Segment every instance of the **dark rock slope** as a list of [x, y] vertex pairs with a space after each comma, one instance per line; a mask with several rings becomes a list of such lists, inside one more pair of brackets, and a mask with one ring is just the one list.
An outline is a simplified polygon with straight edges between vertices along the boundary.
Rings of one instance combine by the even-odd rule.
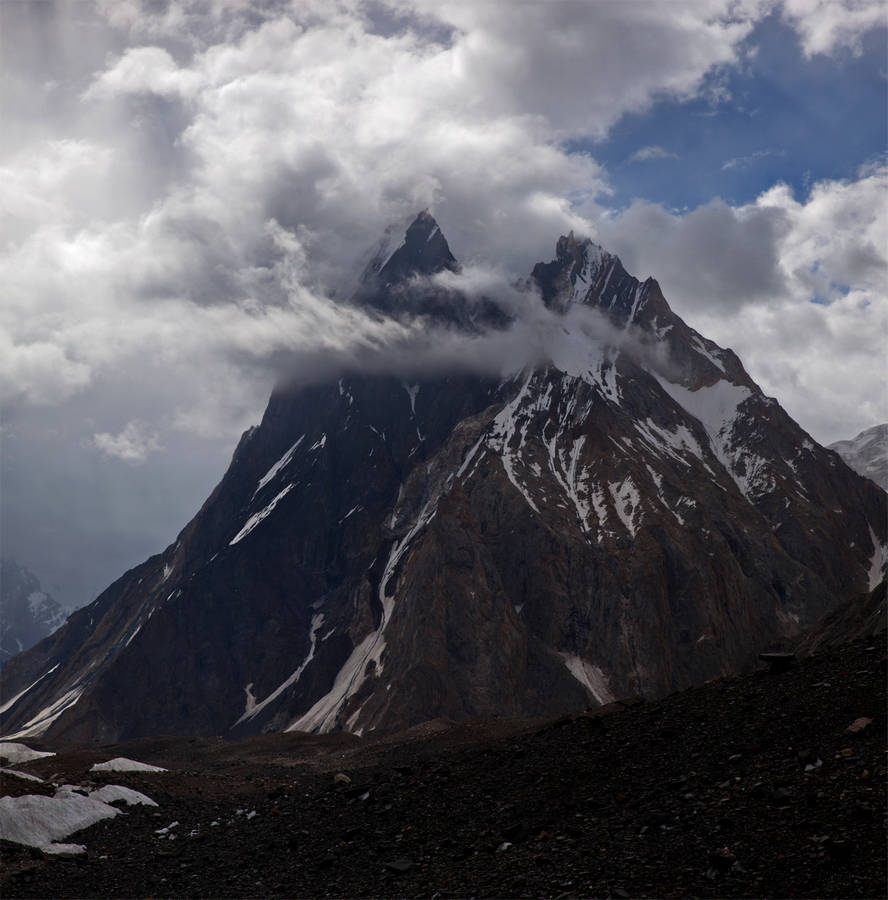
[[[6, 736], [116, 740], [154, 733], [235, 735], [274, 730], [371, 732], [397, 729], [437, 717], [526, 716], [567, 712], [635, 693], [652, 698], [746, 668], [764, 645], [790, 639], [846, 598], [871, 590], [881, 577], [886, 543], [886, 494], [815, 442], [753, 383], [735, 354], [702, 337], [671, 311], [655, 279], [639, 282], [602, 248], [570, 236], [558, 240], [556, 259], [535, 268], [532, 281], [549, 310], [543, 340], [550, 363], [497, 378], [475, 375], [345, 375], [335, 382], [275, 391], [261, 424], [244, 435], [219, 486], [172, 546], [122, 577], [56, 635], [7, 665], [0, 730]], [[456, 265], [434, 219], [423, 213], [391, 257], [374, 260], [357, 301], [401, 315], [423, 313], [424, 278]], [[505, 326], [505, 319], [431, 286], [430, 320], [447, 323], [447, 299], [453, 304], [452, 330]]]
[[[63, 861], [5, 845], [2, 897], [470, 897], [773, 897], [886, 897], [886, 758], [885, 635], [800, 661], [788, 672], [721, 680], [654, 702], [533, 724], [481, 720], [459, 726], [438, 722], [393, 739], [359, 739], [349, 735], [261, 735], [237, 741], [159, 738], [65, 753], [27, 765], [28, 770], [64, 782], [126, 784], [158, 801], [159, 808], [132, 808], [71, 838], [87, 846], [87, 856]], [[89, 774], [91, 764], [121, 755], [168, 768], [166, 775]]]

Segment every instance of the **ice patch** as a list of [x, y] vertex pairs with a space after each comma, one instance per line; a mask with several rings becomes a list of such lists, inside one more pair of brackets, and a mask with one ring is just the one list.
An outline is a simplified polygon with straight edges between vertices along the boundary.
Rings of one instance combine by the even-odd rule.
[[[538, 513], [539, 509], [529, 494], [526, 488], [518, 479], [515, 468], [515, 463], [526, 438], [526, 423], [524, 429], [519, 428], [519, 416], [524, 422], [532, 410], [521, 407], [524, 400], [530, 396], [530, 385], [536, 373], [531, 372], [515, 397], [503, 407], [491, 423], [488, 443], [494, 449], [499, 451], [502, 464], [507, 477], [534, 511]], [[550, 385], [545, 397], [533, 407], [537, 408], [549, 397]], [[519, 439], [517, 448], [512, 447], [516, 433]]]
[[140, 623], [135, 629], [126, 641], [124, 647], [128, 646], [141, 630], [142, 624]]
[[416, 419], [415, 410], [415, 400], [420, 388], [419, 382], [413, 385], [402, 383], [402, 386], [407, 393], [410, 401], [411, 416], [414, 420], [417, 436], [420, 441], [425, 440], [420, 430], [418, 422]]
[[516, 477], [513, 465], [514, 456], [504, 452], [501, 457], [501, 461], [505, 472], [509, 480], [522, 495], [528, 504], [535, 512], [539, 513], [539, 509], [528, 492], [525, 486], [520, 483]]
[[666, 393], [693, 417], [700, 421], [710, 438], [717, 445], [716, 449], [720, 448], [722, 438], [729, 434], [730, 428], [737, 416], [739, 406], [752, 395], [752, 391], [747, 387], [720, 380], [709, 386], [701, 387], [694, 391], [668, 381], [654, 373], [655, 378]]
[[342, 525], [341, 524], [349, 518], [356, 512], [362, 509], [362, 505], [355, 505], [349, 510], [343, 518], [339, 520], [338, 524]]
[[381, 272], [386, 266], [397, 251], [406, 245], [406, 239], [404, 239], [391, 250], [380, 264], [376, 270], [377, 272]]
[[34, 750], [21, 743], [7, 742], [2, 742], [0, 745], [0, 757], [6, 758], [9, 764], [14, 765], [30, 761], [55, 755], [55, 752], [46, 752]]
[[586, 688], [599, 704], [604, 705], [614, 701], [615, 697], [610, 690], [608, 676], [601, 668], [592, 664], [577, 655], [559, 652], [567, 668], [577, 681]]
[[326, 442], [326, 434], [324, 433], [318, 441], [309, 448], [309, 451], [312, 451], [325, 448]]
[[726, 374], [723, 363], [715, 354], [706, 347], [702, 336], [694, 331], [691, 336], [691, 340], [694, 350], [711, 362], [722, 374]]
[[382, 655], [386, 646], [384, 634], [393, 614], [396, 603], [395, 593], [388, 591], [389, 584], [395, 573], [398, 564], [417, 534], [431, 522], [437, 512], [437, 498], [426, 502], [412, 527], [402, 539], [393, 544], [380, 581], [378, 596], [382, 607], [381, 621], [377, 630], [368, 634], [354, 649], [338, 673], [330, 691], [322, 697], [305, 713], [289, 725], [284, 731], [306, 731], [322, 733], [331, 730], [335, 723], [336, 715], [346, 702], [363, 684], [371, 662], [376, 676], [382, 672]]
[[[474, 457], [478, 449], [487, 436], [483, 432], [481, 436], [471, 448], [457, 471], [457, 478], [461, 478]], [[394, 523], [394, 513], [393, 515], [392, 528]], [[400, 502], [400, 492], [398, 499]]]
[[4, 703], [0, 708], [0, 716], [9, 709], [22, 697], [34, 687], [42, 680], [57, 669], [60, 664], [56, 664], [44, 674], [38, 678], [30, 685]]
[[688, 452], [702, 460], [703, 451], [691, 431], [684, 425], [675, 425], [675, 431], [668, 431], [656, 424], [653, 419], [647, 419], [643, 422], [636, 420], [634, 424], [636, 429], [655, 453], [659, 456], [669, 456], [686, 466], [690, 467], [690, 462], [684, 457]]
[[105, 819], [117, 816], [120, 811], [100, 800], [76, 792], [68, 786], [63, 786], [51, 797], [33, 795], [0, 798], [0, 838], [28, 846], [38, 847], [47, 852], [85, 852], [83, 845], [58, 845], [56, 841]]
[[631, 477], [627, 477], [622, 483], [617, 482], [608, 484], [608, 489], [612, 497], [615, 511], [623, 524], [633, 538], [635, 537], [639, 528], [642, 510], [640, 501], [641, 497]]
[[608, 518], [605, 498], [603, 489], [597, 485], [589, 490], [589, 496], [598, 524], [598, 542], [600, 543], [604, 534], [610, 533], [605, 527]]
[[143, 763], [123, 757], [117, 757], [103, 763], [98, 763], [93, 765], [90, 770], [96, 772], [166, 772], [167, 770], [163, 768]]
[[637, 312], [644, 307], [646, 300], [646, 285], [642, 283], [637, 286], [634, 294], [633, 303], [625, 326], [628, 328], [634, 320]]
[[720, 379], [715, 384], [692, 391], [680, 385], [673, 384], [658, 376], [654, 375], [658, 382], [667, 394], [703, 425], [716, 456], [743, 494], [748, 498], [770, 491], [774, 486], [767, 460], [741, 449], [732, 455], [728, 444], [741, 405], [753, 395], [749, 388]]
[[257, 487], [253, 494], [253, 498], [268, 483], [278, 474], [278, 472], [290, 463], [296, 450], [304, 439], [304, 434], [297, 439], [297, 440], [283, 455], [266, 473], [259, 481]]
[[879, 543], [877, 537], [872, 528], [868, 526], [871, 540], [874, 551], [871, 561], [868, 575], [869, 579], [869, 592], [873, 591], [881, 582], [884, 576], [885, 567], [888, 562], [888, 545]]
[[317, 633], [323, 624], [325, 617], [323, 613], [316, 613], [312, 618], [309, 637], [310, 645], [306, 657], [293, 673], [267, 697], [262, 701], [257, 703], [251, 692], [252, 683], [246, 687], [247, 699], [247, 705], [244, 714], [237, 720], [236, 725], [255, 716], [269, 704], [279, 697], [283, 691], [299, 681], [300, 677], [314, 657], [317, 644]]
[[33, 774], [19, 771], [15, 769], [0, 767], [0, 774], [10, 776], [16, 777], [22, 780], [26, 780], [39, 783], [43, 783], [43, 779]]
[[590, 243], [585, 249], [582, 269], [577, 273], [568, 298], [569, 302], [582, 302], [588, 294], [591, 286], [598, 277], [605, 255], [601, 247], [595, 244]]
[[106, 785], [101, 788], [90, 792], [89, 797], [110, 804], [121, 801], [125, 802], [129, 806], [137, 805], [158, 806], [156, 802], [142, 793], [124, 786], [114, 785]]
[[272, 512], [281, 499], [296, 486], [291, 483], [275, 496], [268, 505], [259, 512], [251, 516], [242, 528], [237, 534], [229, 543], [229, 545], [234, 545], [244, 538]]
[[85, 689], [85, 685], [79, 685], [64, 694], [29, 720], [20, 730], [12, 734], [3, 736], [8, 739], [12, 740], [25, 737], [35, 737], [43, 734], [50, 725], [64, 712], [76, 704]]
[[340, 670], [330, 691], [316, 702], [309, 710], [286, 728], [285, 732], [300, 731], [316, 731], [322, 733], [331, 729], [337, 712], [355, 689], [363, 683], [364, 666], [379, 637], [379, 632], [371, 632], [353, 650], [347, 661]]
[[[556, 445], [559, 436], [557, 432], [550, 441], [543, 438], [543, 443], [547, 450], [549, 461], [549, 467], [566, 497], [572, 504], [575, 510], [579, 521], [584, 532], [588, 531], [588, 520], [590, 509], [588, 501], [579, 494], [581, 470], [578, 475], [578, 461], [586, 437], [582, 435], [574, 441], [566, 465], [563, 458], [559, 456]], [[559, 472], [559, 465], [564, 471]]]

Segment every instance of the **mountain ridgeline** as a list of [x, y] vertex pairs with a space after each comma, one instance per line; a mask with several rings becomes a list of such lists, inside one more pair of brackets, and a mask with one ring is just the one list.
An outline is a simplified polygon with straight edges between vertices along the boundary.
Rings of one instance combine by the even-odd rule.
[[[736, 355], [702, 336], [673, 313], [655, 280], [638, 281], [597, 244], [571, 236], [559, 238], [555, 260], [535, 267], [531, 280], [551, 313], [565, 321], [548, 363], [499, 377], [469, 373], [412, 376], [348, 373], [329, 383], [277, 388], [259, 425], [244, 434], [219, 485], [171, 547], [125, 574], [51, 637], [8, 663], [3, 678], [2, 735], [53, 740], [119, 740], [157, 733], [236, 736], [263, 731], [389, 731], [437, 717], [516, 716], [569, 712], [635, 694], [652, 698], [749, 667], [758, 650], [793, 638], [843, 600], [870, 590], [884, 577], [887, 494], [818, 444], [751, 380]], [[385, 246], [370, 263], [354, 301], [396, 316], [423, 314], [470, 333], [508, 326], [508, 315], [423, 283], [424, 277], [458, 267], [435, 220], [423, 212], [393, 251]], [[607, 328], [576, 327], [578, 310]]]

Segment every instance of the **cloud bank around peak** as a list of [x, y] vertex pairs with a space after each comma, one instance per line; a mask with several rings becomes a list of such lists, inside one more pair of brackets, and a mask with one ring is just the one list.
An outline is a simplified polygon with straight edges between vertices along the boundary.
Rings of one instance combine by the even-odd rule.
[[[348, 294], [357, 258], [388, 223], [430, 205], [461, 261], [491, 260], [520, 276], [549, 255], [556, 236], [567, 231], [609, 234], [607, 174], [588, 153], [567, 150], [567, 137], [602, 137], [626, 113], [643, 111], [661, 97], [705, 96], [718, 72], [745, 57], [744, 40], [773, 3], [677, 0], [669, 4], [565, 2], [517, 5], [506, 16], [494, 1], [289, 2], [99, 2], [92, 16], [47, 3], [40, 29], [51, 23], [57, 58], [71, 57], [71, 78], [40, 81], [33, 68], [34, 22], [13, 3], [2, 10], [8, 33], [23, 36], [21, 57], [12, 57], [15, 110], [42, 104], [48, 115], [38, 135], [13, 122], [14, 151], [1, 159], [4, 208], [0, 272], [9, 293], [0, 320], [6, 394], [27, 403], [60, 403], [119, 365], [151, 367], [141, 349], [183, 371], [183, 385], [197, 383], [199, 373], [247, 365], [231, 387], [261, 397], [268, 383], [251, 383], [259, 357], [315, 344], [336, 349], [387, 339], [382, 326], [328, 302], [331, 293]], [[671, 259], [678, 268], [692, 246], [706, 248], [700, 277], [707, 289], [745, 300], [774, 294], [787, 276], [777, 256], [789, 209], [730, 209], [714, 201], [669, 228], [667, 211], [638, 203], [618, 217], [625, 234], [636, 228], [638, 248], [651, 247], [658, 220], [673, 237]], [[860, 4], [787, 4], [779, 9], [819, 54], [846, 46], [875, 20]], [[669, 153], [650, 146], [638, 159], [662, 158]]]
[[658, 279], [671, 306], [700, 331], [725, 346], [731, 346], [766, 391], [775, 395], [790, 413], [825, 444], [855, 432], [861, 422], [881, 422], [888, 418], [885, 342], [888, 327], [888, 165], [864, 166], [855, 179], [824, 181], [813, 185], [806, 199], [798, 199], [786, 185], [777, 184], [749, 204], [735, 208], [717, 199], [686, 214], [672, 213], [657, 205], [638, 202], [599, 225], [599, 237], [620, 254], [628, 269], [642, 278], [651, 273]]
[[[4, 139], [0, 148], [0, 393], [3, 409], [4, 539], [16, 538], [19, 548], [65, 546], [72, 553], [45, 582], [85, 583], [81, 560], [108, 544], [106, 563], [66, 602], [80, 602], [179, 527], [206, 495], [241, 431], [258, 419], [283, 360], [296, 358], [306, 372], [332, 358], [364, 358], [384, 347], [411, 347], [419, 337], [410, 328], [346, 306], [363, 255], [391, 224], [430, 207], [466, 273], [497, 266], [506, 282], [527, 276], [536, 261], [551, 259], [558, 234], [588, 234], [619, 254], [633, 274], [658, 276], [670, 303], [704, 333], [735, 347], [758, 380], [821, 440], [838, 439], [887, 418], [875, 344], [885, 327], [884, 254], [884, 170], [876, 168], [844, 181], [825, 181], [800, 198], [778, 184], [742, 207], [717, 199], [682, 214], [642, 200], [614, 209], [608, 171], [595, 158], [595, 147], [628, 115], [641, 115], [661, 102], [701, 101], [714, 112], [730, 102], [725, 75], [755, 64], [751, 39], [768, 16], [788, 23], [812, 59], [853, 57], [868, 32], [885, 24], [882, 3], [848, 0], [672, 0], [668, 3], [571, 0], [510, 4], [489, 0], [103, 0], [91, 2], [0, 3], [0, 29], [4, 36]], [[681, 146], [653, 133], [642, 141], [632, 171], [652, 172], [681, 165]], [[69, 522], [114, 522], [106, 529], [73, 551]], [[536, 340], [532, 316], [507, 339]], [[164, 497], [156, 485], [176, 485]]]

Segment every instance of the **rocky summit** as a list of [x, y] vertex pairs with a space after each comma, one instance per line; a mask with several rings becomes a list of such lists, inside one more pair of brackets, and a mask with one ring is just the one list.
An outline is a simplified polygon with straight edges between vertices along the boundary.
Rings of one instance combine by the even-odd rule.
[[[536, 266], [526, 289], [545, 318], [545, 360], [500, 374], [468, 371], [345, 372], [329, 382], [278, 386], [259, 425], [244, 434], [219, 485], [171, 546], [124, 575], [54, 635], [6, 664], [0, 731], [7, 739], [120, 741], [150, 734], [239, 736], [269, 731], [383, 734], [437, 718], [514, 717], [566, 714], [634, 695], [652, 699], [755, 666], [757, 652], [786, 643], [842, 602], [869, 592], [885, 577], [887, 494], [812, 439], [752, 381], [737, 356], [698, 333], [671, 310], [656, 280], [639, 281], [599, 245], [569, 235], [558, 240], [555, 259]], [[435, 220], [426, 211], [374, 257], [352, 302], [405, 321], [418, 316], [450, 334], [508, 333], [517, 314], [452, 290], [459, 269]]]

